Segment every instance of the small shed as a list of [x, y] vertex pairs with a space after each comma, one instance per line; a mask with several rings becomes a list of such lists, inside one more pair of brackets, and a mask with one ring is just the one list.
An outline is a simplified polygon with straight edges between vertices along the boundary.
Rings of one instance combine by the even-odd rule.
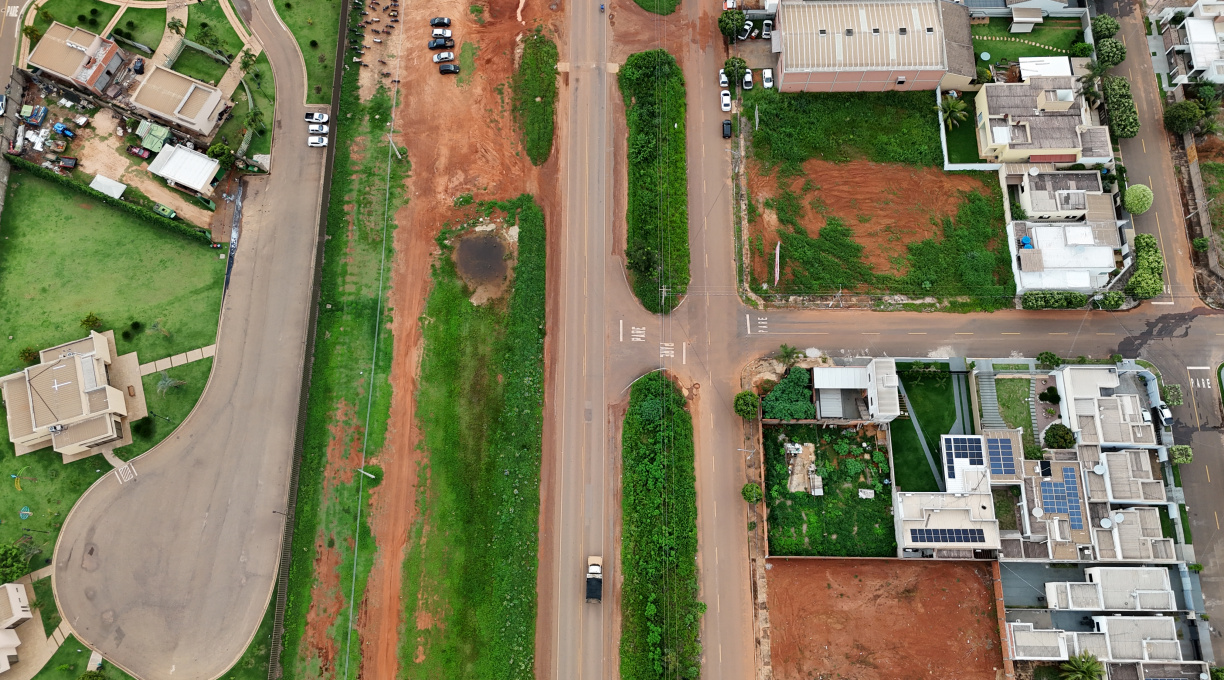
[[221, 166], [218, 161], [198, 151], [182, 146], [167, 145], [162, 149], [149, 165], [149, 172], [165, 179], [171, 186], [184, 188], [190, 191], [205, 195], [211, 194], [211, 182]]
[[115, 199], [120, 199], [127, 187], [127, 185], [100, 175], [96, 175], [89, 187]]
[[164, 126], [147, 122], [141, 122], [136, 133], [142, 138], [141, 146], [155, 153], [161, 151], [169, 138], [171, 133], [170, 129]]
[[1036, 25], [1043, 23], [1044, 19], [1042, 10], [1034, 8], [1018, 8], [1012, 7], [1012, 22], [1009, 28], [1009, 32], [1014, 33], [1031, 33]]

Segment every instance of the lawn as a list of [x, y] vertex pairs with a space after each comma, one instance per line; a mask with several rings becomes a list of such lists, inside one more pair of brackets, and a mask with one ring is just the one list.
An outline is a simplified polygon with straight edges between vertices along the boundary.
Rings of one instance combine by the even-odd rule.
[[476, 68], [476, 63], [475, 59], [479, 49], [479, 45], [472, 41], [464, 41], [461, 45], [457, 57], [458, 63], [460, 67], [460, 73], [456, 76], [457, 84], [462, 86], [472, 81], [474, 77]]
[[1162, 529], [1163, 538], [1170, 538], [1176, 540], [1176, 533], [1166, 505], [1160, 505], [1158, 508]]
[[[989, 52], [991, 64], [1003, 59], [1014, 61], [1021, 57], [1039, 57], [1066, 54], [1082, 27], [1078, 19], [1046, 17], [1045, 21], [1028, 34], [1011, 34], [1008, 29], [1011, 22], [1008, 18], [993, 17], [988, 24], [971, 26], [974, 54], [980, 64], [981, 52]], [[983, 40], [982, 37], [1018, 38], [1043, 45], [1054, 49], [1045, 49], [1013, 40]]]
[[[273, 131], [271, 124], [275, 101], [274, 76], [265, 53], [261, 53], [254, 65], [244, 78], [250, 90], [256, 106], [264, 115], [264, 127], [261, 132], [256, 132], [246, 153], [247, 157], [270, 153]], [[235, 150], [239, 147], [247, 126], [247, 115], [250, 109], [245, 91], [240, 84], [233, 94], [235, 105], [232, 117], [222, 124], [216, 139], [227, 143]]]
[[[897, 548], [894, 534], [890, 492], [882, 483], [888, 478], [886, 454], [871, 447], [875, 440], [860, 440], [855, 431], [792, 425], [767, 429], [764, 436], [770, 555], [785, 555], [868, 557], [895, 557]], [[790, 492], [788, 488], [788, 459], [779, 440], [780, 433], [795, 443], [815, 443], [817, 473], [823, 477], [824, 496], [814, 496], [805, 492]], [[876, 493], [873, 499], [859, 498], [859, 489], [871, 489]], [[872, 452], [870, 460], [862, 458], [868, 450]]]
[[[5, 237], [0, 243], [0, 322], [6, 330], [0, 337], [0, 375], [24, 367], [18, 355], [25, 346], [41, 349], [84, 337], [79, 321], [91, 311], [103, 320], [103, 329], [115, 329], [118, 352], [136, 351], [144, 363], [215, 343], [226, 261], [218, 259], [215, 250], [141, 222], [139, 218], [64, 187], [14, 170], [11, 178], [0, 228]], [[142, 322], [143, 328], [126, 339], [122, 335], [132, 321]]]
[[911, 406], [910, 415], [917, 419], [932, 455], [937, 457], [938, 464], [940, 437], [944, 434], [949, 434], [956, 419], [956, 407], [953, 395], [952, 379], [947, 364], [937, 364], [897, 363], [897, 369]]
[[[899, 490], [913, 492], [939, 491], [939, 485], [922, 448], [916, 431], [911, 420], [907, 418], [896, 418], [890, 425], [893, 461], [897, 486]], [[938, 456], [936, 451], [932, 450], [933, 455]]]
[[129, 7], [122, 15], [116, 29], [124, 31], [123, 37], [133, 41], [147, 46], [155, 53], [163, 36], [167, 18], [166, 8], [141, 8]]
[[1024, 441], [1027, 446], [1035, 444], [1032, 421], [1032, 405], [1030, 401], [1031, 395], [1032, 381], [1028, 379], [1015, 378], [996, 379], [995, 383], [1000, 415], [1009, 428], [1017, 428], [1022, 427], [1024, 431]]
[[[222, 44], [222, 51], [233, 59], [237, 58], [243, 47], [243, 42], [229, 22], [218, 0], [204, 0], [189, 5], [189, 10], [186, 34], [187, 39], [198, 42], [203, 31], [210, 30]], [[190, 50], [184, 50], [185, 54]]]
[[53, 597], [51, 577], [47, 576], [33, 583], [33, 589], [34, 601], [31, 606], [39, 611], [45, 635], [49, 638], [63, 620]]
[[1179, 504], [1180, 513], [1182, 526], [1186, 544], [1191, 544], [1193, 543], [1191, 526], [1185, 504]]
[[227, 65], [220, 62], [202, 52], [190, 47], [186, 47], [174, 62], [173, 70], [206, 83], [217, 85], [228, 69]]
[[100, 33], [118, 10], [118, 5], [90, 0], [49, 0], [39, 9], [33, 25], [43, 34], [54, 21], [71, 26], [79, 26], [95, 33]]
[[946, 132], [948, 152], [948, 159], [950, 163], [980, 163], [981, 159], [978, 153], [976, 130], [975, 126], [976, 116], [976, 109], [974, 99], [968, 96], [963, 96], [962, 100], [967, 104], [967, 118]]
[[[60, 647], [38, 674], [34, 676], [33, 680], [77, 680], [87, 669], [87, 665], [92, 651], [84, 645], [78, 642], [74, 636], [68, 635]], [[104, 676], [109, 680], [132, 680], [130, 676], [104, 662], [103, 667]]]
[[[137, 422], [133, 424], [133, 444], [115, 449], [116, 455], [123, 460], [130, 460], [147, 451], [163, 440], [180, 425], [197, 403], [208, 381], [213, 359], [208, 358], [169, 369], [164, 374], [157, 372], [142, 377], [147, 404], [150, 414], [146, 419], [147, 423]], [[163, 389], [158, 389], [164, 378], [169, 378]]]
[[[304, 58], [307, 75], [307, 104], [327, 103], [331, 101], [336, 54], [340, 38], [341, 3], [334, 0], [295, 0], [289, 3], [282, 0], [274, 4], [280, 16], [297, 40]], [[361, 18], [354, 12], [354, 19]]]
[[649, 12], [662, 15], [667, 15], [673, 13], [680, 3], [680, 0], [634, 0], [639, 6]]
[[513, 80], [513, 108], [516, 121], [522, 130], [522, 143], [527, 154], [533, 164], [539, 165], [545, 162], [551, 154], [554, 134], [558, 52], [556, 44], [538, 29], [525, 39], [522, 58]]
[[271, 637], [274, 620], [274, 606], [269, 606], [261, 623], [255, 635], [247, 649], [234, 666], [222, 676], [222, 680], [266, 680], [269, 676], [268, 671]]
[[1019, 486], [1006, 486], [992, 488], [996, 518], [999, 520], [999, 530], [1018, 530], [1018, 525], [1016, 514], [1016, 506], [1019, 500]]
[[1216, 199], [1224, 193], [1224, 163], [1200, 161], [1200, 169], [1210, 201], [1210, 216], [1213, 226], [1217, 233], [1224, 233], [1224, 201]]

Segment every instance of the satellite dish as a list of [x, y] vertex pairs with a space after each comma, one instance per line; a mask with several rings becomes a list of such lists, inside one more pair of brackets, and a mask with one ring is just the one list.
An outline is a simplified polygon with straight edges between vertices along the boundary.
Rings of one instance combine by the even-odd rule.
[[1120, 524], [1125, 520], [1125, 515], [1122, 513], [1116, 513], [1113, 518], [1115, 523]]
[[1040, 174], [1040, 169], [1037, 167], [1031, 167], [1028, 171], [1028, 175], [1035, 177], [1039, 174]]
[[1100, 521], [1100, 526], [1103, 528], [1108, 529], [1112, 527], [1113, 523], [1109, 518], [1102, 518]]
[[1093, 472], [1099, 475], [1105, 475], [1107, 469], [1104, 464], [1099, 463], [1093, 467]]
[[1035, 507], [1031, 510], [1034, 517], [1042, 517], [1044, 513], [1043, 509], [1039, 507]]

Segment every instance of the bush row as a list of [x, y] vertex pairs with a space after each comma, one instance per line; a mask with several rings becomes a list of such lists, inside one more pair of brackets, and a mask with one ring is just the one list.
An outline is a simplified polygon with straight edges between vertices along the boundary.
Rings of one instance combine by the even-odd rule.
[[1134, 241], [1135, 249], [1135, 255], [1134, 272], [1126, 287], [1126, 293], [1137, 299], [1149, 299], [1160, 295], [1164, 290], [1164, 282], [1163, 278], [1164, 266], [1160, 251], [1157, 245], [1156, 237], [1150, 234], [1137, 234]]
[[631, 390], [630, 403], [623, 422], [622, 531], [622, 627], [620, 651], [622, 678], [694, 678], [699, 677], [701, 649], [698, 636], [705, 605], [699, 601], [696, 562], [697, 543], [694, 456], [692, 421], [681, 392], [664, 373], [655, 371], [638, 380]]
[[536, 31], [525, 38], [522, 59], [513, 79], [515, 116], [522, 130], [522, 143], [529, 158], [534, 165], [540, 165], [546, 161], [551, 153], [554, 135], [555, 115], [555, 105], [557, 97], [556, 72], [558, 53], [556, 44], [542, 33], [538, 26]]
[[1134, 138], [1138, 133], [1140, 124], [1131, 91], [1129, 81], [1122, 77], [1108, 76], [1103, 79], [1103, 91], [1105, 104], [1109, 115], [1109, 125], [1114, 136], [1118, 138]]
[[111, 197], [51, 170], [14, 155], [6, 155], [10, 163], [17, 168], [39, 177], [70, 188], [106, 204], [123, 210], [159, 227], [204, 244], [212, 244], [209, 233], [199, 230], [187, 223], [166, 218], [145, 207]]
[[1032, 290], [1025, 292], [1022, 296], [1022, 308], [1027, 310], [1050, 309], [1074, 309], [1084, 307], [1087, 303], [1087, 296], [1079, 292], [1056, 290]]
[[667, 312], [674, 308], [686, 291], [690, 276], [688, 229], [685, 112], [685, 85], [682, 71], [671, 54], [660, 49], [630, 55], [619, 74], [618, 81], [625, 103], [628, 131], [628, 165], [627, 256], [634, 291], [645, 308], [652, 312]]

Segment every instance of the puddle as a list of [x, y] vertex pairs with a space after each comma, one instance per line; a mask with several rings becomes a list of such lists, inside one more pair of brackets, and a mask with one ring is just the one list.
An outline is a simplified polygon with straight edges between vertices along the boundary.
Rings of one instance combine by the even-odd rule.
[[499, 285], [505, 280], [510, 263], [506, 256], [506, 247], [501, 238], [494, 233], [473, 233], [458, 241], [454, 257], [458, 273], [470, 287], [475, 288], [490, 285]]

